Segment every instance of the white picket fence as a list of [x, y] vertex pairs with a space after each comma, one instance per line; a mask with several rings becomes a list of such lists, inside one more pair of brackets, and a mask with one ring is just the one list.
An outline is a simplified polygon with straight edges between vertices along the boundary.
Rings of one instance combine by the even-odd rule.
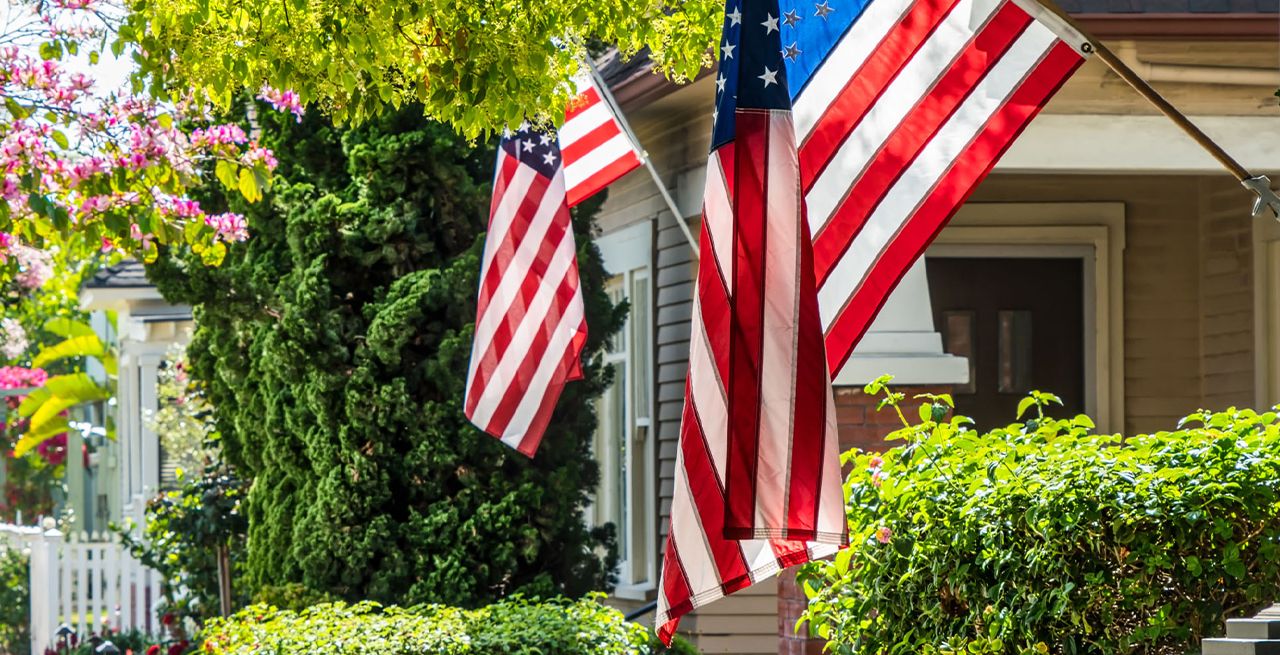
[[64, 535], [60, 531], [0, 524], [0, 545], [24, 550], [30, 554], [30, 573], [32, 654], [38, 654], [55, 645], [55, 634], [61, 624], [66, 623], [82, 637], [101, 633], [105, 625], [113, 631], [139, 629], [154, 634], [161, 632], [156, 609], [161, 596], [161, 576], [139, 562], [112, 536], [80, 533]]

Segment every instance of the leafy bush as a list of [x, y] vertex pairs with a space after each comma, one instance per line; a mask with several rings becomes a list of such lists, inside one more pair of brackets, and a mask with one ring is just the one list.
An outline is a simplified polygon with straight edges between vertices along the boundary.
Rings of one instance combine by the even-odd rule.
[[19, 551], [0, 547], [0, 655], [28, 655], [30, 651], [29, 613], [30, 599], [28, 557]]
[[147, 502], [146, 525], [141, 535], [135, 535], [132, 530], [118, 530], [122, 540], [138, 561], [161, 573], [163, 602], [160, 609], [181, 619], [190, 618], [198, 623], [220, 612], [217, 547], [227, 547], [231, 562], [233, 578], [233, 607], [240, 607], [249, 597], [243, 585], [236, 584], [238, 571], [242, 568], [247, 521], [240, 509], [246, 486], [224, 466], [212, 464], [198, 477], [179, 476], [179, 489], [161, 493]]
[[350, 605], [341, 602], [317, 605], [300, 611], [282, 610], [266, 605], [253, 605], [228, 618], [211, 620], [202, 634], [205, 651], [214, 655], [310, 655], [314, 653], [348, 653], [355, 655], [627, 655], [649, 653], [647, 629], [625, 621], [621, 613], [598, 602], [599, 596], [577, 601], [562, 599], [534, 602], [518, 597], [470, 611], [436, 604], [409, 609], [366, 602]]
[[[967, 418], [946, 419], [950, 398], [928, 396], [920, 409], [921, 421], [889, 435], [906, 443], [880, 455], [855, 451], [844, 454], [852, 470], [844, 484], [852, 545], [830, 561], [806, 565], [800, 576], [810, 597], [806, 618], [812, 632], [830, 640], [834, 653], [891, 653], [951, 652], [992, 653], [1182, 653], [1197, 650], [1199, 640], [1220, 630], [1225, 617], [1249, 614], [1280, 595], [1280, 424], [1276, 413], [1234, 409], [1190, 415], [1175, 431], [1130, 437], [1094, 434], [1089, 418], [1054, 419], [1043, 415], [1053, 396], [1038, 393], [1021, 404], [1019, 414], [1035, 408], [1034, 418], [983, 434], [967, 428]], [[900, 414], [901, 394], [892, 394], [884, 401]], [[882, 393], [882, 380], [867, 386], [867, 393]]]

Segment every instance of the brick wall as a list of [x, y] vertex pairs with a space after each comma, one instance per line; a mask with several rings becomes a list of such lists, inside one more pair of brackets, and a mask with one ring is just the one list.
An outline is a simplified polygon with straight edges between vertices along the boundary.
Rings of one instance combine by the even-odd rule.
[[[882, 437], [903, 425], [891, 407], [878, 412], [876, 408], [880, 397], [870, 397], [863, 393], [860, 387], [836, 387], [835, 398], [841, 451], [856, 447], [865, 450], [881, 450], [887, 448]], [[795, 581], [795, 569], [780, 573], [778, 585], [778, 655], [821, 655], [823, 642], [810, 636], [803, 626], [798, 634], [794, 630], [796, 622], [807, 605], [804, 594]], [[925, 393], [949, 393], [952, 388], [945, 386], [911, 387], [904, 386], [893, 389], [906, 394], [904, 412], [910, 421], [917, 417], [913, 408], [921, 402], [912, 399], [913, 395]]]

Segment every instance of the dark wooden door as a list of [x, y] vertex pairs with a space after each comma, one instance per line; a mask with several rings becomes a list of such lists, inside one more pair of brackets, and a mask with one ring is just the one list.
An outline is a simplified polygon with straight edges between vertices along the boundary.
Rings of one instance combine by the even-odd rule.
[[1065, 406], [1050, 413], [1056, 416], [1071, 416], [1084, 411], [1084, 329], [1083, 260], [1078, 258], [966, 258], [934, 257], [927, 260], [927, 273], [936, 328], [941, 332], [947, 352], [970, 358], [970, 384], [955, 388], [956, 412], [972, 417], [983, 430], [1014, 422], [1017, 402], [1033, 389], [1058, 394]]

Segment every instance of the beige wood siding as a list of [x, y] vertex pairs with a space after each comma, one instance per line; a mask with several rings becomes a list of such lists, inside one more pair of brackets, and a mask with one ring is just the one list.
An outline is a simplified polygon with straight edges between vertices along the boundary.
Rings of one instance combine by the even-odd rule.
[[1202, 396], [1205, 408], [1216, 409], [1231, 406], [1251, 406], [1254, 401], [1254, 332], [1252, 224], [1247, 211], [1251, 197], [1226, 175], [1219, 178], [1203, 178], [1200, 187], [1200, 281]]

